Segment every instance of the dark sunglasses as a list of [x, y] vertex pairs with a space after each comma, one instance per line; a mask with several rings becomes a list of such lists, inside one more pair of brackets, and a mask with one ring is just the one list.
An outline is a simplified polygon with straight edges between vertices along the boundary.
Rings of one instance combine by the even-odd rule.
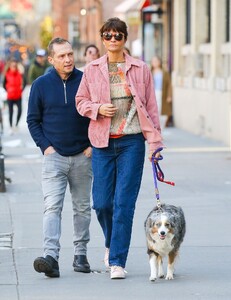
[[123, 39], [124, 35], [125, 34], [120, 33], [116, 33], [114, 34], [105, 32], [105, 33], [102, 34], [103, 39], [109, 41], [113, 38], [111, 37], [114, 37], [116, 41], [121, 41]]

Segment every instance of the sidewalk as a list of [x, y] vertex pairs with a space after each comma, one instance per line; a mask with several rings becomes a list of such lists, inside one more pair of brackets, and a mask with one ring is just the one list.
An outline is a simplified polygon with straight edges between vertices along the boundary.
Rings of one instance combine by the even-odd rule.
[[[175, 128], [165, 128], [163, 135], [167, 149], [163, 151], [164, 160], [160, 163], [166, 178], [176, 183], [175, 187], [160, 183], [159, 188], [161, 201], [183, 207], [185, 214], [187, 227], [185, 240], [182, 245], [179, 258], [176, 264], [175, 281], [158, 280], [154, 283], [149, 282], [149, 266], [144, 234], [144, 221], [147, 215], [156, 203], [153, 184], [151, 163], [146, 159], [143, 179], [136, 210], [131, 245], [126, 268], [128, 273], [125, 280], [112, 281], [105, 271], [103, 263], [104, 245], [102, 233], [93, 211], [92, 210], [91, 239], [88, 249], [88, 258], [94, 272], [87, 274], [73, 272], [72, 263], [73, 258], [72, 237], [72, 208], [68, 191], [63, 212], [60, 264], [61, 277], [57, 279], [46, 278], [43, 274], [36, 273], [33, 268], [33, 260], [38, 256], [42, 255], [42, 225], [43, 203], [40, 183], [41, 161], [42, 156], [39, 149], [35, 147], [34, 143], [28, 133], [25, 121], [25, 109], [19, 132], [12, 136], [7, 136], [7, 125], [5, 129], [6, 133], [3, 137], [3, 152], [5, 156], [5, 166], [6, 176], [11, 177], [12, 183], [6, 183], [6, 193], [0, 193], [0, 300], [36, 300], [54, 299], [59, 300], [130, 299], [134, 300], [147, 299], [203, 299], [231, 299], [231, 291], [230, 287], [231, 245], [230, 231], [231, 223], [230, 213], [231, 209], [231, 151], [219, 143], [193, 135]], [[7, 123], [7, 111], [4, 116]]]

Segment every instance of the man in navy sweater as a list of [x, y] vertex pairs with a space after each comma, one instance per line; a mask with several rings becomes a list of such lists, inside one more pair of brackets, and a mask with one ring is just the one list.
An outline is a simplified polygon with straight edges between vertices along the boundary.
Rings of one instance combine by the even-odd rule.
[[44, 198], [44, 213], [43, 220], [44, 250], [43, 256], [35, 259], [34, 264], [34, 268], [37, 272], [44, 273], [49, 277], [59, 277], [60, 275], [58, 262], [60, 249], [61, 223], [61, 216], [67, 184], [69, 184], [73, 207], [74, 245], [74, 256], [73, 267], [76, 272], [90, 273], [90, 266], [87, 259], [87, 244], [89, 241], [89, 228], [91, 215], [90, 200], [91, 184], [92, 180], [91, 157], [91, 149], [88, 137], [88, 131], [89, 119], [81, 116], [77, 111], [75, 105], [75, 96], [82, 77], [82, 72], [76, 69], [74, 65], [74, 53], [71, 45], [67, 40], [60, 38], [55, 38], [48, 44], [48, 61], [53, 66], [52, 70], [45, 75], [39, 77], [32, 83], [29, 99], [27, 118], [28, 127], [31, 135], [36, 144], [41, 150], [43, 154], [42, 175], [42, 187]]

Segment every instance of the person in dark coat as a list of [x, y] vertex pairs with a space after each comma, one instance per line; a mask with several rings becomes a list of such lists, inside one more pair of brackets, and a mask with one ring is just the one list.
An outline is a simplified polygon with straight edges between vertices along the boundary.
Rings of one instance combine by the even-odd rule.
[[28, 78], [27, 80], [29, 85], [31, 85], [35, 79], [44, 74], [45, 71], [48, 66], [47, 61], [46, 51], [43, 49], [38, 49], [36, 53], [36, 55], [35, 59], [31, 64], [29, 67], [28, 72]]
[[90, 273], [90, 266], [87, 259], [87, 245], [90, 239], [89, 230], [91, 215], [90, 197], [92, 176], [91, 161], [91, 148], [88, 133], [89, 119], [80, 115], [77, 111], [75, 105], [75, 96], [82, 78], [83, 73], [75, 68], [74, 63], [74, 54], [71, 44], [66, 40], [62, 38], [55, 38], [48, 44], [48, 57], [49, 63], [54, 67], [47, 74], [39, 77], [34, 81], [31, 87], [29, 98], [27, 118], [27, 122], [30, 133], [36, 144], [41, 150], [43, 154], [42, 177], [42, 187], [44, 199], [43, 232], [44, 238], [43, 247], [44, 249], [42, 257], [37, 257], [34, 261], [34, 269], [40, 273], [44, 273], [48, 277], [60, 277], [59, 266], [58, 261], [59, 261], [62, 212], [67, 185], [69, 185], [72, 200], [73, 214], [73, 222], [74, 232], [73, 236], [74, 252], [74, 259], [73, 263], [74, 271], [79, 272]]

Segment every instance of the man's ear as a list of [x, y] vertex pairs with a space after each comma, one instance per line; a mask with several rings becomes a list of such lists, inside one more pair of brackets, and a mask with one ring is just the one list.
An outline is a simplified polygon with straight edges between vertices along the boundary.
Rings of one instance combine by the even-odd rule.
[[53, 65], [53, 58], [51, 56], [47, 56], [49, 57], [47, 58], [49, 63], [52, 65]]

